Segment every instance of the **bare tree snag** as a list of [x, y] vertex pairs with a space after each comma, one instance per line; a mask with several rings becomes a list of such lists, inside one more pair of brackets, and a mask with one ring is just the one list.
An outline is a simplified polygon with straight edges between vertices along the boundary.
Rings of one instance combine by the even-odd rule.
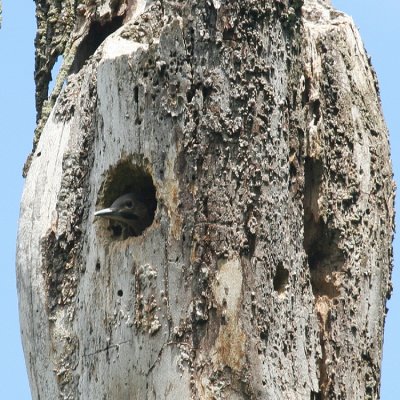
[[[376, 78], [351, 19], [321, 0], [251, 0], [121, 1], [101, 0], [84, 2], [37, 0], [38, 34], [36, 44], [36, 68], [38, 123], [33, 152], [25, 168], [26, 182], [22, 201], [18, 241], [17, 268], [22, 336], [33, 399], [378, 399], [386, 298], [390, 295], [394, 193], [387, 131], [382, 116]], [[126, 192], [140, 197], [152, 213], [142, 230], [131, 234], [122, 225], [94, 218], [95, 211], [107, 207]], [[59, 55], [65, 59], [53, 95], [46, 96], [52, 66]]]

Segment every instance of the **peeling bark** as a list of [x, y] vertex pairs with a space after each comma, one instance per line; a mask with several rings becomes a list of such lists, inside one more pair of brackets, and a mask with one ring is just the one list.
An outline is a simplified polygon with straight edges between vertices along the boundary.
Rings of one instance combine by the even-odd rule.
[[[83, 4], [37, 0], [38, 33], [36, 44], [36, 68], [38, 123], [34, 148], [26, 169], [26, 182], [21, 207], [17, 261], [22, 336], [33, 398], [94, 399], [378, 399], [386, 298], [390, 295], [394, 192], [387, 132], [382, 116], [376, 78], [351, 19], [333, 9], [327, 1], [308, 0], [222, 1], [94, 1]], [[95, 210], [109, 206], [120, 194], [135, 192], [145, 195], [155, 211], [153, 223], [139, 236], [129, 236], [93, 216]], [[62, 54], [65, 60], [54, 93], [47, 100], [47, 87], [54, 60]]]

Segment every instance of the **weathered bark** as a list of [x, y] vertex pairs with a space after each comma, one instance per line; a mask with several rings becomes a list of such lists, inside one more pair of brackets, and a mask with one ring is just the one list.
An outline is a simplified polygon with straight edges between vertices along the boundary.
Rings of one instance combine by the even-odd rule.
[[[33, 399], [378, 399], [386, 297], [390, 294], [391, 245], [393, 229], [393, 186], [387, 132], [382, 116], [376, 79], [352, 21], [322, 1], [275, 0], [154, 2], [97, 1], [86, 7], [48, 0], [38, 1], [37, 75], [38, 128], [22, 200], [18, 242], [17, 269], [22, 335]], [[126, 238], [93, 217], [94, 212], [127, 191], [145, 192], [156, 208], [153, 224], [140, 235]], [[63, 54], [65, 62], [53, 98], [42, 108], [54, 56]], [[47, 18], [56, 10], [65, 14], [63, 20]], [[66, 74], [69, 78], [60, 93]]]

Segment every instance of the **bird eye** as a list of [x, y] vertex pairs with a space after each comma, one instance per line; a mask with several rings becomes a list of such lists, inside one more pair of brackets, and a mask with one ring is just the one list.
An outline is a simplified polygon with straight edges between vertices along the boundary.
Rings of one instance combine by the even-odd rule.
[[130, 200], [128, 200], [125, 204], [126, 207], [128, 208], [132, 208], [133, 206], [133, 202]]

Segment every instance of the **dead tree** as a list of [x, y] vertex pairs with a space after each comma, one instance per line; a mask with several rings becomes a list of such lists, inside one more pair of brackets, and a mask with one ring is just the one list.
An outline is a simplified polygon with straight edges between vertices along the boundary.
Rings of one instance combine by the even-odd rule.
[[[38, 122], [33, 151], [25, 167], [26, 180], [19, 225], [17, 269], [22, 337], [33, 399], [378, 399], [386, 298], [390, 293], [394, 193], [387, 131], [382, 115], [376, 78], [352, 20], [321, 0], [165, 0], [150, 2], [143, 0], [94, 0], [85, 2], [37, 0], [36, 74]], [[94, 218], [94, 211], [105, 208], [126, 192], [135, 194], [147, 208], [149, 220], [141, 230], [129, 231], [124, 224]], [[52, 67], [59, 56], [64, 62], [52, 95], [47, 94]]]

